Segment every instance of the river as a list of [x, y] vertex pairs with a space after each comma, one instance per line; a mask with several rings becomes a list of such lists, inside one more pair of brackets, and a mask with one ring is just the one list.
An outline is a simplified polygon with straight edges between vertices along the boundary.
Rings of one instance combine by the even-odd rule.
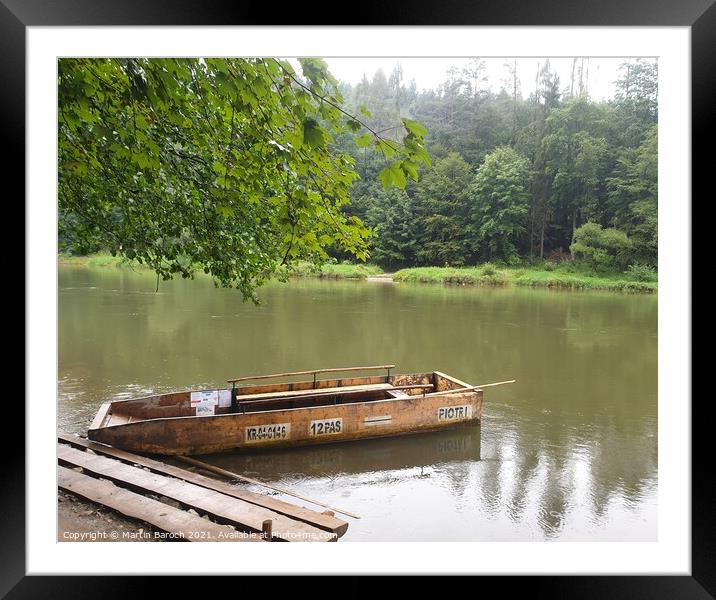
[[85, 431], [101, 402], [179, 389], [223, 386], [226, 380], [237, 376], [350, 365], [396, 363], [395, 372], [442, 371], [474, 385], [516, 378], [516, 384], [486, 389], [482, 425], [396, 438], [263, 452], [213, 455], [202, 459], [360, 515], [340, 541], [631, 541], [648, 541], [657, 539], [657, 296], [592, 292], [573, 292], [510, 288], [503, 289], [306, 280], [269, 284], [260, 291], [262, 306], [242, 302], [239, 292], [216, 288], [208, 278], [162, 282], [155, 294], [155, 276], [123, 268], [59, 267], [58, 430]]

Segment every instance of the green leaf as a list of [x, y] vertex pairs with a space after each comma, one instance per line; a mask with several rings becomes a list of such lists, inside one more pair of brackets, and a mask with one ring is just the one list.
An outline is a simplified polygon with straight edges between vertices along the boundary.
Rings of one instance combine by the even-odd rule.
[[421, 138], [428, 134], [428, 130], [424, 126], [418, 122], [410, 119], [404, 118], [403, 117], [402, 121], [407, 131]]
[[418, 181], [418, 177], [419, 167], [417, 163], [407, 160], [401, 162], [401, 167], [405, 174], [413, 179], [413, 180]]
[[392, 187], [396, 187], [400, 189], [404, 189], [407, 182], [405, 175], [402, 168], [402, 161], [397, 161], [382, 170], [379, 174], [379, 179], [386, 190]]
[[397, 149], [396, 144], [390, 141], [382, 139], [376, 139], [376, 147], [383, 153], [385, 157], [389, 159], [396, 155]]
[[432, 164], [431, 158], [425, 147], [415, 145], [409, 148], [406, 148], [406, 153], [412, 161], [421, 163], [428, 167]]
[[325, 143], [326, 135], [324, 131], [314, 119], [309, 118], [304, 121], [303, 128], [303, 141], [306, 145], [317, 148], [323, 147]]
[[280, 60], [278, 61], [281, 67], [288, 73], [292, 75], [295, 75], [295, 71], [293, 67], [288, 60]]
[[326, 62], [321, 58], [298, 58], [303, 73], [307, 79], [308, 79], [313, 83], [320, 83], [328, 74], [328, 67]]
[[229, 206], [224, 205], [221, 205], [217, 206], [217, 212], [225, 219], [227, 219], [231, 217], [234, 213], [233, 209]]
[[357, 147], [361, 148], [365, 148], [369, 146], [373, 140], [373, 136], [369, 133], [366, 133], [356, 139], [356, 143]]
[[133, 156], [134, 161], [141, 169], [145, 169], [149, 164], [150, 160], [148, 156], [144, 154], [138, 154]]
[[371, 119], [373, 115], [372, 114], [364, 105], [359, 106], [359, 111], [366, 117], [370, 119]]

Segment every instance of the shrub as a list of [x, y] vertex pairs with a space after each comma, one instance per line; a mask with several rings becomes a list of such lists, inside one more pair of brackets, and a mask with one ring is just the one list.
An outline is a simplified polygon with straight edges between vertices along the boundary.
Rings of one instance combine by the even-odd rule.
[[652, 282], [657, 281], [657, 273], [655, 269], [647, 264], [636, 263], [629, 266], [626, 272], [626, 274], [631, 276], [632, 279], [639, 282]]
[[506, 262], [508, 266], [512, 267], [516, 267], [522, 264], [522, 261], [518, 254], [512, 254], [507, 258]]
[[584, 274], [595, 273], [591, 263], [582, 259], [574, 259], [576, 260], [567, 261], [560, 263], [556, 266], [561, 272], [576, 274]]
[[497, 270], [495, 266], [488, 262], [488, 263], [483, 264], [481, 270], [482, 275], [490, 276], [494, 276], [497, 272]]
[[622, 231], [612, 228], [603, 229], [598, 223], [588, 222], [575, 231], [575, 242], [569, 247], [577, 259], [583, 260], [598, 270], [624, 269], [630, 260], [631, 256], [632, 244], [627, 235]]

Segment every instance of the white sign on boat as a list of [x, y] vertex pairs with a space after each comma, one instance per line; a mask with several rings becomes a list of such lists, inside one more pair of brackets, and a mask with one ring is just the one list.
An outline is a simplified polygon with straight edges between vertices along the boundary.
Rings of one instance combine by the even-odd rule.
[[212, 390], [210, 391], [201, 391], [191, 392], [190, 400], [190, 404], [192, 407], [196, 407], [200, 405], [217, 405], [219, 401], [219, 390]]

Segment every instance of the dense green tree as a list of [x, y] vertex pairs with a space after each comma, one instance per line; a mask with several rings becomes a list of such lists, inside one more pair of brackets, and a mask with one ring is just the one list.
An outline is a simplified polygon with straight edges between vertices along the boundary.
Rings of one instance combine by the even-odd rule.
[[646, 134], [643, 143], [636, 149], [627, 148], [623, 149], [612, 174], [607, 180], [608, 197], [612, 224], [625, 230], [633, 240], [635, 256], [639, 261], [653, 265], [657, 265], [658, 245], [658, 135], [657, 126], [652, 126]]
[[[425, 138], [435, 165], [429, 167], [420, 185], [409, 185], [406, 189], [409, 210], [417, 225], [413, 264], [462, 264], [510, 254], [547, 256], [554, 251], [566, 251], [575, 240], [575, 231], [588, 220], [629, 234], [631, 260], [656, 265], [656, 233], [657, 227], [656, 62], [645, 60], [625, 61], [620, 70], [616, 97], [608, 102], [595, 102], [589, 95], [589, 58], [574, 58], [569, 78], [563, 85], [548, 59], [539, 64], [532, 85], [518, 79], [518, 59], [506, 62], [501, 91], [496, 93], [484, 86], [484, 64], [477, 58], [462, 69], [451, 69], [441, 86], [420, 93], [402, 83], [402, 72], [393, 71], [386, 86], [383, 78], [365, 79], [361, 86], [345, 88], [348, 105], [357, 109], [368, 98], [385, 115], [384, 122], [404, 118], [419, 120], [429, 130]], [[451, 154], [458, 153], [473, 173], [485, 167], [492, 152], [508, 145], [528, 160], [529, 172], [524, 176], [529, 210], [523, 235], [508, 236], [509, 250], [497, 248], [499, 236], [494, 234], [490, 252], [479, 234], [482, 224], [472, 200], [446, 187], [437, 173]], [[375, 181], [385, 166], [385, 157], [374, 149], [356, 150], [348, 135], [340, 148], [354, 156], [361, 179], [354, 183], [348, 210], [366, 220], [368, 212], [384, 215], [386, 198], [379, 194]], [[507, 212], [488, 222], [495, 231], [512, 231], [514, 214]], [[520, 193], [515, 211], [521, 215], [523, 197]]]
[[488, 80], [486, 72], [486, 65], [485, 60], [476, 57], [470, 59], [467, 64], [462, 70], [462, 75], [468, 83], [469, 87], [469, 93], [475, 98], [484, 92], [488, 84]]
[[502, 259], [510, 261], [518, 258], [520, 240], [525, 237], [529, 207], [529, 161], [511, 147], [501, 147], [488, 154], [478, 171], [468, 192], [470, 200], [469, 220], [470, 226], [469, 231], [472, 250], [482, 260]]
[[359, 117], [345, 111], [337, 83], [321, 59], [300, 59], [300, 74], [286, 61], [269, 59], [60, 59], [59, 63], [59, 204], [66, 238], [85, 248], [100, 246], [147, 264], [165, 279], [177, 274], [189, 277], [197, 265], [221, 284], [237, 286], [246, 298], [282, 264], [290, 265], [299, 259], [323, 261], [332, 247], [361, 259], [368, 258], [367, 229], [357, 218], [344, 212], [356, 176], [354, 157], [335, 149], [334, 136], [353, 132], [360, 147], [373, 147], [386, 158], [382, 179], [385, 186], [405, 187], [406, 177], [417, 178], [418, 165], [430, 163], [423, 141], [425, 130], [413, 120], [399, 122], [402, 132], [387, 138]]
[[415, 256], [418, 264], [460, 266], [465, 264], [470, 254], [469, 236], [466, 226], [469, 208], [468, 199], [468, 188], [473, 176], [471, 168], [457, 152], [451, 152], [443, 159], [436, 161], [433, 168], [414, 187], [414, 200], [417, 229], [416, 238], [417, 244]]
[[414, 209], [410, 199], [404, 190], [392, 189], [387, 191], [378, 190], [368, 211], [365, 222], [373, 228], [372, 247], [371, 259], [380, 265], [389, 269], [400, 268], [414, 263], [415, 259], [417, 231], [416, 227]]
[[534, 248], [538, 248], [540, 258], [544, 256], [546, 242], [549, 246], [549, 220], [554, 214], [554, 199], [552, 191], [554, 176], [553, 170], [548, 168], [547, 148], [543, 141], [549, 132], [549, 116], [560, 104], [559, 78], [551, 69], [550, 62], [548, 58], [537, 72], [534, 96], [531, 101], [534, 106], [534, 120], [527, 129], [522, 143], [530, 149], [532, 171], [531, 182], [531, 201], [529, 215], [529, 254], [532, 255]]
[[613, 103], [617, 110], [615, 121], [617, 127], [618, 143], [620, 147], [635, 147], [642, 142], [646, 133], [658, 120], [658, 77], [657, 64], [655, 60], [637, 59], [633, 61], [626, 61], [620, 65], [620, 77], [615, 83], [617, 89]]
[[603, 133], [602, 112], [584, 96], [567, 99], [564, 105], [552, 112], [548, 119], [548, 134], [543, 138], [546, 160], [546, 168], [552, 180], [552, 197], [554, 214], [552, 238], [566, 247], [574, 241], [574, 234], [580, 222], [599, 217], [598, 197], [604, 178], [608, 153], [608, 140], [598, 134]]

